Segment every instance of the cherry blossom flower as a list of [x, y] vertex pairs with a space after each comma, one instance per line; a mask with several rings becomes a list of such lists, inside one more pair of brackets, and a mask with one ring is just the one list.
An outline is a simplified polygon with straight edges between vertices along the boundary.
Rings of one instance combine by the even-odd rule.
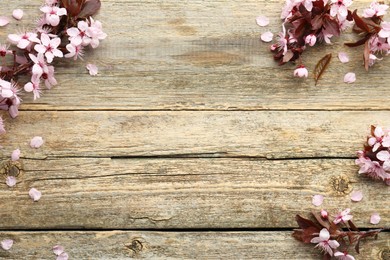
[[304, 65], [301, 65], [297, 67], [294, 72], [294, 76], [297, 77], [306, 77], [307, 79], [308, 75], [308, 71]]
[[347, 83], [354, 83], [356, 80], [356, 74], [352, 72], [347, 73], [344, 77], [344, 82]]
[[16, 10], [13, 10], [12, 16], [17, 20], [21, 20], [23, 16], [24, 12], [23, 14], [23, 10], [19, 9], [14, 9]]
[[10, 34], [8, 35], [8, 39], [11, 43], [16, 45], [18, 48], [23, 49], [29, 49], [30, 45], [34, 43], [40, 43], [40, 41], [38, 38], [36, 33], [30, 32], [23, 32], [25, 33], [17, 34]]
[[357, 202], [361, 201], [363, 197], [363, 195], [362, 191], [355, 191], [351, 193], [351, 200]]
[[46, 34], [42, 34], [41, 37], [41, 44], [34, 45], [34, 49], [39, 53], [44, 53], [48, 63], [52, 62], [54, 57], [63, 57], [63, 53], [58, 49], [57, 49], [61, 42], [61, 40], [58, 36], [52, 39]]
[[339, 52], [338, 56], [339, 60], [343, 63], [345, 63], [349, 62], [349, 58], [347, 54], [344, 52]]
[[16, 185], [16, 178], [13, 176], [7, 176], [6, 181], [7, 186], [12, 187]]
[[343, 252], [345, 253], [338, 251], [334, 253], [334, 255], [337, 259], [342, 260], [355, 260], [355, 258], [351, 255], [348, 254], [348, 252]]
[[63, 16], [67, 14], [67, 10], [64, 8], [60, 8], [57, 6], [52, 6], [46, 5], [40, 8], [40, 9], [44, 14], [45, 12], [45, 17], [47, 24], [51, 25], [52, 26], [56, 26], [59, 24], [60, 20], [60, 16]]
[[91, 16], [90, 19], [90, 27], [88, 27], [85, 34], [91, 38], [91, 40], [90, 44], [92, 48], [96, 48], [98, 47], [100, 42], [98, 41], [105, 39], [107, 36], [107, 34], [102, 31], [102, 25], [100, 21], [95, 21]]
[[91, 39], [87, 34], [87, 30], [89, 27], [88, 23], [84, 21], [79, 21], [77, 25], [77, 29], [76, 27], [74, 27], [67, 29], [67, 34], [69, 35], [69, 39], [71, 43], [75, 46], [77, 46], [81, 45], [86, 46], [90, 44], [91, 43]]
[[383, 38], [387, 38], [388, 43], [389, 42], [390, 34], [390, 22], [387, 22], [385, 21], [381, 23], [381, 29], [378, 34], [379, 37]]
[[325, 228], [323, 228], [320, 232], [318, 237], [311, 239], [311, 243], [316, 243], [318, 244], [314, 247], [317, 247], [323, 251], [331, 256], [333, 255], [333, 249], [335, 249], [341, 245], [335, 240], [330, 240], [330, 236], [329, 231]]
[[43, 138], [39, 136], [36, 136], [32, 138], [30, 144], [31, 148], [38, 148], [42, 146], [44, 142]]
[[344, 18], [347, 17], [348, 13], [348, 7], [352, 4], [352, 0], [331, 0], [332, 4], [330, 11], [330, 15], [334, 17], [336, 16], [336, 15]]
[[33, 77], [40, 78], [44, 72], [47, 73], [48, 69], [48, 67], [44, 58], [44, 54], [42, 53], [38, 53], [37, 56], [33, 55], [34, 54], [29, 54], [30, 59], [34, 62], [34, 64], [32, 68], [32, 71]]
[[31, 188], [29, 192], [29, 195], [30, 197], [34, 202], [40, 200], [42, 193], [38, 190], [34, 188]]
[[314, 46], [316, 42], [317, 38], [314, 34], [309, 34], [311, 35], [306, 36], [305, 41], [305, 43], [309, 44], [309, 46]]
[[6, 250], [7, 251], [11, 249], [13, 245], [14, 241], [11, 239], [4, 239], [6, 240], [2, 240], [0, 244], [1, 244], [2, 249]]
[[20, 159], [20, 155], [21, 153], [20, 149], [16, 149], [12, 152], [11, 156], [11, 160], [14, 161], [16, 161]]
[[271, 32], [265, 32], [261, 34], [261, 40], [265, 42], [271, 42], [273, 39], [273, 33]]
[[257, 26], [258, 25], [263, 27], [268, 25], [269, 23], [269, 18], [265, 16], [258, 16], [256, 19]]
[[84, 55], [83, 46], [81, 45], [75, 45], [72, 43], [69, 44], [65, 46], [68, 51], [67, 55], [66, 53], [65, 56], [67, 58], [71, 58], [72, 56], [74, 60], [77, 60], [77, 58], [83, 59], [82, 56]]
[[312, 199], [312, 203], [314, 206], [318, 206], [322, 205], [324, 198], [322, 195], [314, 195]]
[[90, 75], [94, 76], [98, 74], [98, 67], [96, 65], [92, 64], [87, 64], [86, 68], [88, 69]]
[[385, 4], [381, 4], [376, 1], [374, 1], [370, 4], [370, 8], [364, 10], [363, 13], [363, 17], [368, 18], [372, 17], [377, 16], [377, 17], [385, 15], [387, 13], [386, 11], [389, 7], [389, 6]]
[[348, 213], [350, 213], [350, 209], [349, 208], [345, 209], [346, 210], [340, 212], [336, 215], [334, 220], [333, 221], [334, 224], [338, 224], [338, 223], [342, 222], [344, 223], [353, 218], [353, 216]]
[[54, 77], [54, 67], [52, 66], [48, 66], [47, 68], [47, 72], [45, 72], [42, 74], [42, 78], [44, 81], [46, 88], [51, 89], [52, 86], [57, 85], [57, 81]]
[[0, 19], [0, 26], [4, 26], [8, 24], [9, 23], [9, 19], [7, 17], [1, 16]]
[[52, 249], [54, 254], [58, 256], [59, 255], [64, 252], [64, 247], [60, 245], [55, 245]]
[[378, 213], [373, 213], [370, 218], [370, 223], [375, 225], [379, 224], [381, 218], [380, 217]]

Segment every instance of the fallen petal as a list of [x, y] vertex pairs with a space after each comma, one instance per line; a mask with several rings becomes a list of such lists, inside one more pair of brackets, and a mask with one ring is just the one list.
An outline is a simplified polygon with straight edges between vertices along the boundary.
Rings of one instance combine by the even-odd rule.
[[9, 23], [9, 19], [7, 17], [1, 16], [0, 19], [0, 26], [4, 26], [8, 24]]
[[345, 63], [349, 62], [349, 58], [347, 54], [344, 52], [340, 52], [338, 55], [339, 60], [343, 63]]
[[256, 19], [256, 23], [260, 26], [267, 26], [269, 23], [269, 18], [268, 18], [264, 16], [258, 16]]
[[15, 9], [12, 14], [13, 17], [17, 20], [21, 20], [23, 16], [24, 13], [23, 12], [21, 9]]
[[344, 82], [347, 83], [352, 83], [356, 81], [356, 77], [355, 73], [351, 72], [347, 73], [344, 77]]
[[98, 74], [98, 67], [96, 65], [92, 64], [87, 64], [86, 68], [88, 69], [90, 75], [94, 76]]
[[35, 136], [35, 138], [34, 136], [30, 142], [30, 146], [33, 148], [38, 148], [43, 145], [44, 141], [43, 141], [42, 137], [38, 136]]
[[13, 245], [14, 241], [11, 239], [6, 239], [2, 241], [1, 240], [1, 245], [2, 249], [6, 250], [10, 250]]
[[314, 206], [318, 206], [322, 205], [324, 198], [322, 195], [314, 195], [312, 199], [312, 203]]
[[12, 176], [7, 176], [6, 181], [7, 186], [11, 187], [15, 186], [17, 181], [16, 182], [16, 177]]
[[381, 218], [380, 217], [378, 213], [374, 213], [371, 215], [370, 222], [370, 223], [375, 225], [379, 223]]
[[53, 248], [53, 250], [54, 254], [58, 256], [62, 254], [64, 251], [64, 247], [60, 245], [55, 245]]
[[261, 40], [265, 42], [271, 42], [273, 39], [273, 34], [270, 32], [266, 32], [262, 34], [261, 35]]
[[33, 201], [38, 201], [41, 197], [42, 193], [41, 195], [41, 192], [34, 188], [31, 188], [29, 192], [29, 195], [32, 200], [33, 198]]
[[19, 160], [20, 156], [20, 152], [21, 153], [19, 149], [17, 149], [13, 151], [11, 155], [11, 159], [12, 161], [16, 161]]
[[351, 193], [351, 200], [357, 202], [361, 201], [363, 197], [363, 195], [362, 191], [355, 191]]
[[61, 254], [57, 256], [56, 260], [68, 260], [69, 257], [67, 253], [65, 252], [61, 253]]

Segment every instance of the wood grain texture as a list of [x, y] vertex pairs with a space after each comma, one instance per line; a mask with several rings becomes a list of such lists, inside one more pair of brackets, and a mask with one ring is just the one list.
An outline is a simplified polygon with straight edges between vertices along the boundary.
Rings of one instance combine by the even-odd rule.
[[[309, 111], [231, 111], [227, 112], [219, 111], [167, 111], [64, 111], [60, 112], [38, 111], [24, 111], [17, 119], [7, 122], [6, 129], [9, 133], [0, 137], [1, 144], [8, 150], [4, 150], [4, 156], [8, 156], [16, 146], [26, 151], [22, 155], [27, 158], [68, 157], [83, 157], [154, 156], [231, 157], [244, 156], [276, 158], [356, 157], [356, 151], [362, 149], [371, 124], [390, 125], [390, 111], [373, 112]], [[35, 135], [42, 136], [45, 140], [44, 147], [35, 150], [28, 147], [29, 141]]]
[[[4, 184], [0, 187], [0, 229], [113, 229], [170, 229], [250, 228], [296, 228], [295, 214], [308, 215], [314, 207], [311, 202], [313, 194], [321, 194], [325, 196], [323, 207], [328, 209], [333, 216], [341, 209], [351, 207], [357, 226], [362, 227], [375, 227], [369, 223], [370, 214], [377, 211], [382, 217], [380, 226], [389, 226], [389, 200], [376, 198], [385, 198], [389, 196], [389, 190], [382, 182], [374, 182], [357, 174], [357, 169], [352, 160], [283, 160], [279, 161], [236, 159], [140, 159], [70, 158], [47, 160], [23, 160], [23, 172], [17, 177], [18, 183], [15, 188], [9, 188]], [[35, 203], [28, 197], [28, 190], [33, 187], [41, 191], [43, 195], [40, 201]], [[365, 196], [362, 202], [351, 203], [350, 194], [354, 190], [361, 190]]]
[[[290, 109], [303, 110], [307, 109], [336, 110], [344, 109], [353, 110], [390, 110], [388, 99], [390, 90], [385, 82], [389, 81], [387, 70], [390, 64], [389, 58], [379, 62], [371, 71], [365, 73], [362, 63], [362, 48], [352, 49], [343, 46], [343, 42], [351, 41], [356, 38], [350, 31], [331, 46], [319, 46], [307, 49], [302, 60], [312, 72], [317, 61], [326, 53], [332, 53], [334, 58], [319, 85], [315, 87], [313, 78], [305, 80], [297, 79], [292, 76], [294, 65], [278, 66], [273, 60], [267, 44], [259, 41], [259, 35], [267, 30], [276, 33], [281, 30], [280, 12], [283, 1], [268, 0], [228, 1], [179, 1], [175, 0], [155, 1], [131, 0], [127, 1], [103, 0], [101, 12], [98, 17], [109, 35], [99, 48], [86, 54], [85, 62], [62, 61], [58, 64], [57, 75], [59, 85], [43, 94], [42, 98], [34, 102], [31, 95], [24, 95], [21, 110], [207, 110], [268, 110], [272, 109], [285, 110]], [[27, 16], [20, 22], [13, 21], [0, 36], [29, 26], [38, 14], [37, 8], [41, 5], [41, 0], [28, 2], [7, 0], [5, 4], [0, 6], [0, 13], [10, 14], [14, 8], [23, 6]], [[100, 70], [100, 76], [93, 78], [87, 74], [85, 67], [86, 62], [96, 63]], [[270, 26], [262, 29], [255, 24], [255, 17], [265, 13], [271, 20]], [[357, 75], [357, 82], [351, 85], [343, 83], [344, 74], [353, 70]], [[350, 55], [351, 63], [341, 64], [336, 57], [341, 49]], [[361, 10], [371, 2], [370, 0], [354, 1], [353, 7]]]
[[[59, 244], [65, 247], [65, 251], [69, 254], [70, 259], [102, 259], [106, 260], [115, 259], [224, 259], [291, 259], [302, 260], [319, 259], [322, 254], [311, 245], [303, 245], [292, 238], [290, 232], [179, 232], [156, 232], [134, 231], [112, 231], [108, 232], [0, 232], [0, 239], [11, 238], [16, 241], [10, 252], [0, 251], [0, 258], [5, 259], [55, 259], [52, 249], [53, 246]], [[390, 238], [389, 233], [381, 233], [378, 240], [373, 240], [362, 242], [360, 255], [353, 253], [357, 260], [376, 259], [386, 260], [389, 256], [390, 248], [387, 242]]]

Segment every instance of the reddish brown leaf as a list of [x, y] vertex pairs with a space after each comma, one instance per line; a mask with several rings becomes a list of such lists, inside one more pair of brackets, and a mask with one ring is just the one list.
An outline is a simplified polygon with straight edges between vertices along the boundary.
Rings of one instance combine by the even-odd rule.
[[366, 42], [370, 38], [371, 34], [367, 34], [364, 38], [361, 39], [356, 42], [352, 43], [345, 43], [346, 46], [351, 47], [355, 47], [365, 44]]
[[101, 6], [101, 4], [100, 0], [87, 0], [82, 8], [81, 12], [79, 14], [79, 18], [86, 18], [90, 16], [92, 16], [97, 13]]
[[357, 14], [357, 10], [354, 10], [353, 14], [352, 15], [352, 16], [354, 20], [356, 25], [365, 32], [369, 33], [370, 31], [370, 30], [367, 25]]
[[348, 222], [349, 226], [352, 231], [359, 231], [359, 230], [354, 224], [351, 220], [348, 220]]
[[326, 69], [328, 66], [330, 62], [332, 55], [333, 54], [329, 53], [319, 60], [315, 67], [314, 72], [315, 85], [317, 85], [318, 81], [323, 74]]
[[317, 227], [318, 230], [320, 230], [319, 226], [312, 221], [308, 219], [304, 218], [299, 215], [296, 215], [296, 219], [297, 223], [301, 229], [305, 229], [311, 227]]
[[331, 34], [335, 36], [339, 36], [340, 34], [340, 28], [339, 24], [336, 19], [332, 17], [328, 14], [325, 14], [323, 20], [323, 25], [325, 28], [326, 32]]

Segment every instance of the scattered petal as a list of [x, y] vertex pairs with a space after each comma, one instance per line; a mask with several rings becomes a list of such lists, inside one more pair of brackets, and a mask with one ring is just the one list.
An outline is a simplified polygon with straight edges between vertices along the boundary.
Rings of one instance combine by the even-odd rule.
[[319, 206], [323, 203], [324, 197], [321, 195], [314, 195], [312, 199], [312, 204], [315, 206]]
[[56, 245], [52, 248], [54, 253], [54, 254], [58, 256], [62, 254], [64, 251], [64, 247], [60, 245]]
[[13, 151], [11, 155], [11, 159], [12, 161], [16, 161], [19, 160], [21, 152], [20, 153], [20, 149], [17, 149]]
[[11, 239], [6, 239], [2, 241], [1, 240], [1, 245], [2, 249], [6, 250], [10, 250], [13, 245], [14, 241]]
[[258, 16], [256, 19], [256, 23], [260, 26], [267, 26], [269, 23], [269, 18], [266, 17], [261, 15], [262, 16]]
[[68, 260], [69, 257], [67, 253], [65, 252], [61, 253], [61, 254], [57, 256], [56, 260]]
[[338, 56], [339, 60], [343, 63], [345, 63], [349, 62], [349, 58], [347, 54], [344, 52], [339, 52]]
[[379, 223], [381, 219], [378, 213], [374, 213], [371, 215], [370, 222], [370, 223], [375, 225]]
[[33, 148], [38, 148], [43, 145], [44, 141], [43, 141], [42, 137], [38, 136], [34, 136], [36, 137], [33, 137], [30, 143], [30, 146]]
[[262, 34], [261, 35], [261, 40], [265, 42], [271, 42], [273, 39], [273, 34], [270, 32], [266, 32]]
[[23, 10], [19, 9], [15, 9], [12, 14], [13, 17], [17, 20], [21, 20], [23, 16], [24, 12], [23, 14]]
[[6, 181], [7, 186], [12, 187], [16, 185], [16, 177], [12, 176], [7, 176]]
[[351, 200], [357, 202], [361, 201], [363, 197], [363, 195], [362, 191], [355, 191], [351, 193]]
[[4, 26], [8, 24], [9, 23], [9, 19], [7, 17], [1, 16], [0, 19], [0, 26]]
[[344, 77], [344, 82], [347, 83], [352, 83], [356, 81], [356, 77], [355, 73], [351, 72], [347, 73]]
[[32, 200], [33, 198], [33, 201], [38, 201], [41, 197], [42, 193], [41, 195], [41, 192], [34, 188], [31, 188], [29, 192], [29, 195]]
[[94, 76], [98, 74], [98, 67], [96, 65], [92, 64], [87, 64], [86, 68], [88, 69], [90, 75]]

